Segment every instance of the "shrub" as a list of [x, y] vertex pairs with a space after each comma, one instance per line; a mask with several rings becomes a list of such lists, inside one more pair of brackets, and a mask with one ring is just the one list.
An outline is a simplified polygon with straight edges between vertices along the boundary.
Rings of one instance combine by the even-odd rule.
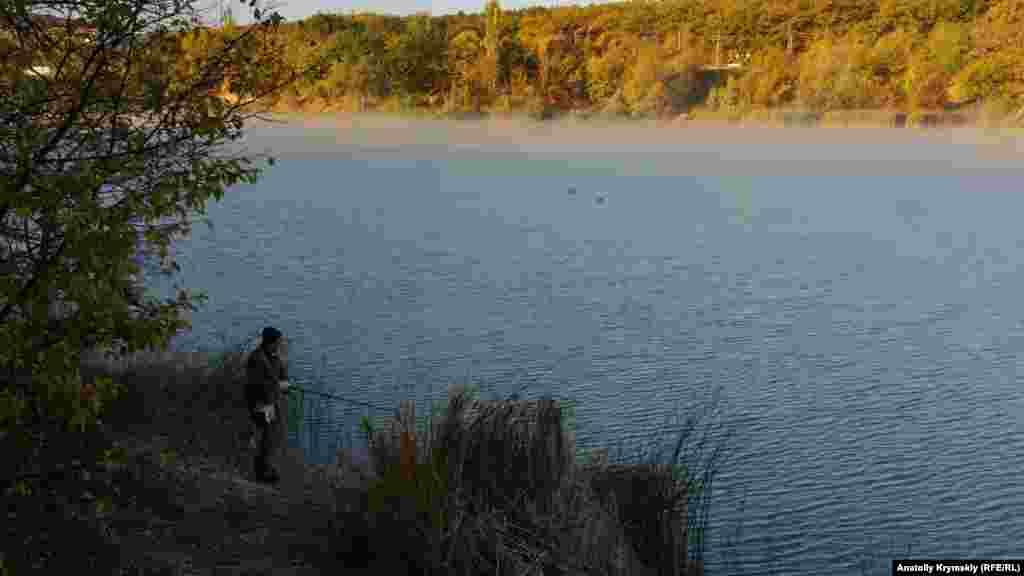
[[984, 57], [969, 64], [953, 78], [949, 91], [950, 97], [957, 101], [969, 101], [977, 99], [987, 99], [1003, 95], [1010, 78], [1010, 68], [1014, 63], [1008, 61], [999, 54]]
[[963, 68], [973, 47], [971, 36], [967, 27], [959, 23], [941, 22], [930, 33], [925, 46], [930, 61], [947, 74], [953, 75]]
[[909, 103], [912, 109], [933, 109], [943, 107], [948, 101], [947, 87], [950, 80], [950, 75], [934, 62], [928, 61], [923, 54], [914, 59], [906, 74], [906, 88], [909, 98]]
[[702, 88], [700, 80], [699, 67], [695, 64], [683, 64], [680, 70], [664, 76], [660, 82], [664, 86], [663, 96], [664, 100], [662, 107], [665, 112], [675, 113], [685, 111], [698, 104], [701, 96]]
[[740, 81], [730, 75], [723, 84], [718, 84], [712, 87], [708, 95], [706, 102], [707, 106], [713, 110], [722, 111], [727, 113], [737, 119], [744, 104], [744, 100], [740, 86]]
[[906, 87], [903, 81], [915, 41], [914, 35], [903, 29], [898, 29], [879, 38], [869, 50], [865, 64], [872, 83], [870, 100], [877, 106], [890, 106], [903, 104], [907, 96]]
[[793, 99], [797, 76], [794, 72], [791, 60], [782, 49], [775, 47], [769, 47], [755, 55], [748, 73], [743, 76], [739, 83], [739, 89], [745, 100], [755, 106], [778, 106]]
[[640, 115], [653, 112], [655, 108], [655, 93], [659, 72], [659, 50], [656, 44], [648, 42], [637, 47], [633, 64], [626, 72], [622, 88], [623, 101], [634, 115]]
[[804, 105], [817, 110], [858, 108], [871, 106], [874, 81], [872, 50], [866, 38], [859, 34], [852, 34], [837, 40], [828, 35], [816, 41], [800, 59], [798, 96]]

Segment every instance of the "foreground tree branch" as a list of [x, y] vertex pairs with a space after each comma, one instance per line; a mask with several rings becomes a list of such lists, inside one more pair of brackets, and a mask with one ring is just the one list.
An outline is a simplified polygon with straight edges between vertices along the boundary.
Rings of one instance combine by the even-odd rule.
[[[159, 256], [159, 271], [169, 275], [179, 269], [169, 249], [173, 240], [189, 233], [192, 221], [234, 184], [254, 182], [261, 174], [260, 157], [237, 144], [247, 121], [258, 116], [261, 102], [320, 65], [289, 70], [271, 36], [281, 17], [250, 0], [255, 23], [245, 27], [204, 28], [194, 0], [0, 0], [0, 444], [26, 456], [39, 453], [40, 422], [55, 423], [66, 431], [95, 425], [100, 403], [82, 401], [82, 384], [78, 369], [82, 350], [97, 347], [127, 353], [167, 344], [175, 333], [188, 325], [184, 315], [204, 299], [181, 288], [175, 299], [141, 298], [138, 285], [143, 265]], [[90, 387], [90, 393], [109, 400], [116, 390], [108, 380]], [[19, 475], [20, 461], [0, 474], [0, 490]], [[220, 95], [226, 82], [238, 99], [228, 105]]]

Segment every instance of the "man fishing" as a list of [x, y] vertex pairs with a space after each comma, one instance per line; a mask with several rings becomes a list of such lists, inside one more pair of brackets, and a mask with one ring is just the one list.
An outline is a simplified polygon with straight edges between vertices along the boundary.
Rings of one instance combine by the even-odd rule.
[[279, 330], [268, 326], [262, 330], [261, 344], [249, 356], [247, 362], [247, 372], [246, 395], [250, 416], [260, 436], [258, 448], [254, 464], [254, 476], [257, 481], [275, 484], [280, 480], [280, 476], [270, 462], [282, 434], [280, 412], [280, 401], [282, 392], [287, 393], [289, 386], [286, 367], [279, 355], [279, 350], [282, 334]]

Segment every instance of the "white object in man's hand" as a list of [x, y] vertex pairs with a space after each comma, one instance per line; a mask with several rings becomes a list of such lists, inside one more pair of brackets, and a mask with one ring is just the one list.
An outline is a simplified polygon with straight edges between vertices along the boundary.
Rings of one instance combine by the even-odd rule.
[[281, 391], [286, 392], [290, 389], [290, 384], [288, 380], [281, 380], [279, 383], [280, 389]]
[[257, 408], [257, 411], [262, 412], [264, 416], [267, 423], [271, 423], [275, 417], [275, 408], [273, 404], [269, 404]]

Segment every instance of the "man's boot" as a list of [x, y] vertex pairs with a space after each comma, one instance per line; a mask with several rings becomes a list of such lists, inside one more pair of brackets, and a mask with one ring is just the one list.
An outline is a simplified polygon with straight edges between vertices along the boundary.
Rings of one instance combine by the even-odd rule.
[[264, 475], [264, 480], [268, 483], [273, 484], [277, 484], [280, 480], [280, 476], [278, 472], [272, 467], [268, 466]]
[[252, 479], [257, 482], [267, 482], [270, 476], [270, 467], [263, 456], [261, 454], [257, 454], [254, 460], [254, 466]]
[[254, 468], [254, 480], [258, 482], [269, 483], [273, 484], [279, 481], [280, 477], [277, 471], [264, 459], [257, 456]]

